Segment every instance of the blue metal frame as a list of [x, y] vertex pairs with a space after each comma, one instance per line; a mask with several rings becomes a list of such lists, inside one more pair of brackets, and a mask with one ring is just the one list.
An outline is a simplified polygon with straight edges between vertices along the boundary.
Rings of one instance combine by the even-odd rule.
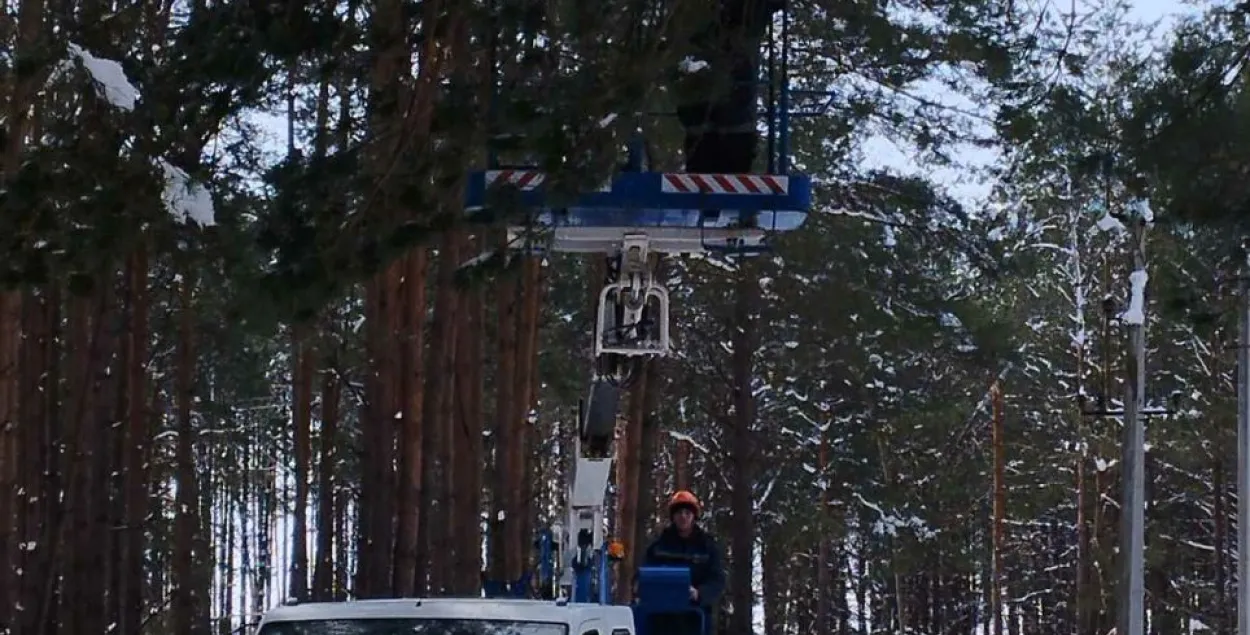
[[[542, 187], [514, 192], [516, 202], [523, 207], [544, 210], [534, 221], [540, 225], [571, 227], [641, 227], [722, 228], [737, 225], [745, 219], [749, 227], [781, 232], [799, 229], [806, 219], [811, 202], [810, 179], [802, 175], [788, 175], [788, 192], [781, 194], [674, 193], [661, 191], [665, 173], [623, 172], [616, 175], [609, 190], [581, 194], [568, 205], [555, 208], [549, 207]], [[472, 211], [485, 206], [488, 201], [486, 171], [470, 175], [465, 206]], [[707, 214], [702, 210], [710, 210], [721, 214]]]
[[587, 603], [591, 602], [591, 589], [593, 578], [593, 561], [589, 561], [582, 563], [573, 563], [574, 576], [571, 601], [579, 603]]
[[609, 592], [610, 588], [610, 576], [609, 565], [608, 544], [605, 542], [599, 550], [597, 559], [599, 571], [598, 602], [601, 604], [609, 604], [611, 600]]
[[540, 533], [539, 541], [539, 583], [544, 588], [549, 588], [554, 584], [555, 578], [555, 565], [554, 558], [555, 554], [554, 543], [554, 532], [549, 528], [543, 528]]
[[[608, 549], [606, 541], [599, 549], [593, 552], [593, 557], [581, 564], [574, 563], [574, 576], [571, 602], [579, 603], [592, 603], [607, 604], [611, 603], [610, 592], [610, 575]], [[597, 581], [597, 593], [592, 593], [593, 585]]]

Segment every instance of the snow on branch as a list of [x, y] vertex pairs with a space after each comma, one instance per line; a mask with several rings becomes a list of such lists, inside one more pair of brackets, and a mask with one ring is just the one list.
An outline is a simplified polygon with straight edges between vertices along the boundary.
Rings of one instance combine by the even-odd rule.
[[76, 44], [70, 43], [67, 48], [70, 56], [70, 61], [76, 61], [89, 73], [101, 97], [117, 108], [128, 111], [133, 111], [140, 96], [138, 90], [127, 77], [120, 63], [113, 60], [96, 57]]
[[669, 430], [668, 434], [671, 438], [679, 442], [684, 441], [690, 444], [694, 448], [705, 454], [709, 453], [708, 448], [700, 444], [689, 435], [679, 432]]
[[[159, 156], [152, 161], [160, 169], [164, 182], [162, 198], [168, 213], [177, 220], [184, 223], [190, 221], [202, 226], [215, 225], [215, 207], [208, 188], [193, 181], [187, 173]], [[61, 63], [57, 72], [65, 71], [70, 65], [77, 63], [87, 71], [100, 97], [116, 108], [129, 112], [133, 111], [140, 98], [139, 91], [126, 75], [122, 65], [114, 60], [98, 57], [74, 43], [69, 43], [67, 47], [69, 58]]]
[[158, 158], [155, 162], [162, 170], [165, 182], [162, 198], [168, 212], [177, 219], [183, 222], [192, 221], [201, 226], [215, 225], [215, 211], [210, 191], [203, 185], [192, 181], [186, 172], [164, 160]]

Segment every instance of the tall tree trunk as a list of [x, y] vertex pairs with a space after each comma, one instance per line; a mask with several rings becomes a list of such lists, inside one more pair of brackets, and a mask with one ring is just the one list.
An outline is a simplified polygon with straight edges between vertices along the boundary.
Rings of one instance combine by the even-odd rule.
[[490, 578], [497, 581], [512, 581], [511, 572], [521, 570], [521, 544], [512, 542], [513, 537], [519, 538], [518, 534], [509, 528], [520, 520], [512, 517], [510, 512], [518, 507], [519, 492], [514, 477], [519, 468], [514, 465], [517, 454], [515, 446], [521, 440], [518, 433], [521, 424], [514, 421], [514, 400], [518, 360], [517, 339], [518, 281], [510, 276], [499, 282], [497, 293], [499, 300], [497, 311], [497, 366], [495, 378], [496, 398], [494, 429], [492, 437], [493, 453], [493, 468], [491, 490], [492, 507], [489, 548], [490, 566]]
[[83, 617], [78, 607], [89, 584], [88, 578], [77, 575], [83, 565], [82, 544], [76, 539], [80, 531], [89, 530], [89, 509], [83, 498], [89, 493], [84, 490], [84, 472], [90, 457], [80, 455], [84, 450], [84, 437], [90, 427], [85, 414], [89, 407], [89, 366], [91, 362], [90, 299], [79, 295], [72, 295], [67, 302], [65, 347], [68, 366], [72, 370], [67, 374], [63, 402], [66, 407], [64, 450], [58, 461], [65, 476], [64, 491], [56, 494], [63, 499], [64, 512], [57, 530], [57, 540], [64, 555], [56, 560], [57, 573], [61, 578], [60, 589], [64, 612], [59, 631], [67, 634], [82, 630]]
[[[403, 301], [401, 282], [406, 268], [404, 259], [397, 259], [367, 283], [366, 318], [368, 332], [369, 368], [374, 369], [367, 382], [368, 419], [363, 436], [365, 475], [361, 485], [357, 587], [360, 597], [379, 597], [408, 590], [415, 580], [415, 518], [401, 519], [402, 540], [396, 540], [396, 495], [406, 498], [414, 484], [406, 478], [398, 491], [394, 468], [396, 426], [405, 423], [403, 399], [397, 393], [402, 383], [401, 352], [395, 350], [394, 339], [402, 328], [398, 319]], [[405, 142], [405, 114], [403, 110], [403, 82], [409, 75], [411, 51], [406, 40], [409, 23], [400, 0], [380, 0], [374, 4], [369, 26], [370, 46], [374, 60], [370, 79], [369, 122], [371, 142], [367, 155], [368, 169], [376, 195], [373, 213], [384, 226], [400, 222], [403, 212], [396, 199], [393, 169]], [[416, 506], [404, 505], [400, 516], [416, 514]], [[411, 466], [400, 467], [407, 474], [412, 472]]]
[[[0, 622], [17, 624], [19, 619], [18, 605], [30, 612], [34, 607], [22, 601], [28, 596], [21, 590], [28, 581], [48, 574], [25, 568], [19, 545], [28, 545], [31, 541], [18, 538], [23, 534], [22, 519], [29, 518], [31, 497], [37, 496], [36, 481], [24, 479], [19, 463], [23, 436], [32, 431], [19, 430], [20, 367], [22, 295], [19, 291], [0, 291]], [[0, 187], [12, 180], [21, 163], [31, 124], [30, 111], [38, 89], [39, 77], [34, 73], [15, 77], [8, 100], [6, 147], [0, 148]], [[17, 6], [16, 39], [14, 52], [18, 62], [35, 58], [43, 25], [43, 0], [21, 0]], [[26, 500], [21, 500], [19, 493], [23, 486], [28, 487]], [[36, 543], [36, 548], [47, 549], [49, 545]], [[33, 425], [33, 419], [24, 419], [27, 425]], [[16, 575], [20, 567], [24, 575]]]
[[321, 400], [321, 422], [319, 456], [316, 565], [314, 570], [312, 596], [314, 601], [332, 601], [335, 597], [334, 572], [335, 568], [334, 549], [337, 521], [342, 503], [337, 496], [338, 483], [334, 476], [339, 469], [339, 462], [336, 450], [339, 442], [339, 403], [340, 383], [335, 370], [336, 366], [332, 361], [322, 373]]
[[450, 540], [457, 528], [450, 524], [456, 517], [454, 510], [465, 489], [454, 482], [454, 415], [457, 374], [457, 324], [460, 318], [459, 295], [456, 288], [455, 273], [459, 266], [465, 235], [461, 229], [445, 232], [440, 245], [434, 316], [432, 326], [433, 339], [428, 365], [428, 387], [424, 404], [428, 434], [426, 447], [428, 451], [426, 476], [429, 487], [423, 502], [430, 511], [427, 519], [430, 578], [430, 592], [437, 594], [445, 594], [450, 586], [457, 546]]
[[1226, 635], [1230, 632], [1232, 624], [1228, 603], [1227, 584], [1227, 575], [1228, 517], [1224, 464], [1221, 456], [1217, 456], [1212, 459], [1213, 516], [1214, 532], [1214, 548], [1212, 558], [1214, 589], [1215, 635]]
[[118, 556], [121, 563], [117, 602], [118, 603], [118, 633], [138, 633], [143, 620], [143, 586], [145, 559], [145, 525], [149, 508], [147, 463], [150, 455], [151, 421], [148, 409], [148, 388], [147, 363], [149, 330], [148, 325], [149, 303], [148, 261], [146, 245], [140, 245], [131, 256], [128, 267], [129, 319], [126, 364], [127, 407], [122, 462], [124, 473], [124, 519]]
[[452, 591], [459, 595], [472, 595], [479, 591], [482, 564], [480, 544], [482, 535], [480, 530], [482, 499], [484, 409], [483, 404], [483, 372], [484, 308], [482, 289], [471, 289], [464, 292], [462, 322], [458, 332], [460, 342], [457, 347], [455, 376], [457, 383], [455, 406], [456, 417], [453, 432], [455, 461], [454, 470], [457, 493], [452, 521], [455, 531], [449, 533], [457, 538], [456, 569], [459, 573], [459, 579]]
[[192, 405], [194, 397], [195, 357], [193, 324], [194, 310], [192, 303], [193, 286], [192, 275], [185, 273], [179, 291], [176, 387], [176, 412], [177, 430], [176, 463], [177, 485], [173, 552], [174, 558], [174, 592], [171, 604], [173, 632], [193, 635], [207, 632], [196, 618], [201, 612], [200, 604], [205, 598], [199, 597], [196, 566], [203, 554], [199, 552], [199, 490], [198, 475], [194, 461], [195, 429], [192, 416]]
[[750, 264], [744, 262], [740, 267], [737, 284], [732, 333], [732, 398], [733, 410], [730, 428], [730, 452], [731, 510], [730, 544], [732, 551], [729, 578], [732, 612], [729, 623], [729, 635], [751, 635], [753, 631], [754, 597], [753, 588], [753, 560], [755, 535], [753, 486], [755, 482], [755, 402], [753, 394], [754, 358], [757, 346], [757, 316], [760, 293], [759, 283]]
[[426, 311], [426, 282], [428, 258], [425, 249], [416, 249], [405, 258], [403, 314], [402, 357], [400, 365], [404, 390], [402, 394], [400, 444], [400, 494], [395, 552], [394, 593], [400, 597], [413, 597], [425, 589], [424, 549], [420, 530], [425, 497], [423, 490], [427, 484], [424, 478], [424, 437], [427, 431], [421, 408], [424, 394], [424, 326]]
[[14, 624], [19, 614], [18, 588], [22, 578], [17, 573], [21, 568], [19, 544], [25, 545], [22, 535], [19, 510], [24, 504], [19, 493], [23, 488], [19, 463], [19, 453], [21, 433], [19, 429], [19, 355], [21, 340], [21, 297], [19, 293], [0, 293], [0, 622]]
[[66, 427], [60, 415], [61, 359], [58, 341], [61, 336], [61, 295], [57, 283], [52, 283], [43, 288], [40, 293], [28, 293], [23, 300], [23, 331], [29, 334], [24, 339], [21, 373], [22, 394], [40, 397], [21, 401], [22, 420], [33, 424], [21, 428], [22, 481], [32, 494], [26, 498], [25, 515], [22, 524], [27, 548], [22, 551], [23, 584], [20, 589], [20, 600], [24, 610], [19, 622], [24, 633], [55, 633], [58, 616], [59, 590], [56, 581], [56, 561], [65, 550], [59, 538], [59, 528], [63, 518], [61, 496], [63, 477], [60, 455]]
[[690, 441], [686, 439], [679, 439], [675, 441], [674, 454], [674, 486], [675, 490], [686, 490], [690, 488], [689, 462], [692, 449], [692, 445]]
[[66, 633], [102, 632], [109, 623], [106, 597], [109, 573], [104, 555], [111, 541], [109, 489], [113, 443], [111, 437], [116, 416], [117, 374], [113, 367], [120, 330], [114, 304], [112, 275], [104, 274], [90, 295], [71, 299], [71, 357], [75, 362], [70, 394], [71, 420], [75, 428], [71, 450], [66, 453], [69, 489], [64, 496], [69, 513], [68, 522], [62, 525], [63, 539], [69, 546], [63, 580], [68, 610], [61, 627]]
[[640, 476], [642, 467], [638, 458], [642, 451], [644, 418], [648, 415], [647, 402], [648, 375], [651, 371], [652, 364], [644, 364], [641, 375], [631, 390], [626, 417], [618, 425], [623, 426], [616, 438], [616, 490], [617, 504], [616, 537], [625, 546], [625, 555], [621, 563], [615, 593], [617, 603], [628, 604], [633, 588], [632, 575], [635, 567], [638, 544], [637, 536]]
[[816, 570], [816, 635], [825, 635], [832, 632], [831, 615], [831, 551], [833, 530], [829, 521], [829, 489], [827, 485], [830, 476], [829, 459], [829, 442], [827, 429], [821, 429], [818, 456], [818, 471], [820, 475], [818, 483], [820, 488], [817, 533], [818, 544], [815, 564]]
[[1003, 397], [1001, 384], [996, 381], [991, 389], [992, 408], [991, 439], [993, 458], [993, 525], [991, 529], [993, 537], [991, 596], [991, 613], [992, 635], [1002, 635], [1002, 584], [1004, 576], [1003, 563], [1003, 554], [1005, 546], [1005, 516], [1006, 496], [1005, 473], [1005, 451], [1003, 423]]
[[402, 262], [398, 261], [367, 284], [366, 319], [372, 372], [366, 385], [367, 403], [367, 417], [362, 436], [363, 456], [363, 476], [359, 501], [357, 593], [360, 598], [386, 597], [394, 593], [394, 571], [404, 564], [397, 561], [394, 551], [400, 544], [396, 539], [396, 475], [394, 467], [397, 414], [402, 421], [403, 409], [396, 407], [394, 380], [399, 373], [394, 368], [398, 360], [394, 344], [396, 318], [394, 306], [399, 302], [397, 291], [399, 274], [396, 270]]
[[295, 479], [293, 513], [292, 559], [290, 575], [289, 596], [301, 602], [308, 601], [308, 514], [311, 454], [311, 433], [313, 390], [312, 381], [315, 374], [315, 355], [307, 327], [298, 325], [292, 328], [292, 391], [294, 428], [293, 439], [295, 466]]
[[531, 502], [534, 496], [534, 473], [532, 469], [535, 441], [530, 416], [536, 404], [538, 381], [538, 326], [544, 288], [542, 260], [535, 255], [526, 254], [521, 262], [521, 284], [518, 303], [516, 382], [513, 402], [515, 433], [514, 455], [512, 460], [513, 480], [519, 490], [509, 514], [517, 519], [508, 529], [514, 533], [508, 542], [517, 546], [519, 551], [515, 569], [510, 570], [510, 579], [515, 580], [522, 575], [532, 549], [527, 548], [532, 542], [534, 517]]
[[788, 551], [780, 542], [778, 530], [774, 529], [766, 534], [763, 541], [761, 553], [764, 621], [764, 635], [783, 635], [787, 633], [785, 614], [788, 575], [783, 566], [785, 557]]
[[640, 429], [639, 449], [636, 458], [638, 485], [635, 495], [636, 505], [635, 522], [631, 543], [627, 544], [625, 567], [631, 574], [639, 562], [639, 552], [645, 548], [651, 534], [658, 508], [656, 502], [657, 494], [665, 494], [655, 484], [655, 478], [645, 478], [652, 471], [657, 471], [659, 439], [659, 420], [657, 414], [662, 385], [661, 378], [666, 366], [657, 359], [647, 364], [643, 391], [645, 404]]

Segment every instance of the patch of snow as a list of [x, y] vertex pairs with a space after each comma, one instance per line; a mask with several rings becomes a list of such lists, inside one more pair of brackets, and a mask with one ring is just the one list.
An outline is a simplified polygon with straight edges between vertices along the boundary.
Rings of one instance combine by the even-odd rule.
[[943, 327], [959, 329], [963, 327], [961, 320], [952, 313], [944, 312], [939, 315], [939, 322]]
[[184, 222], [190, 220], [201, 226], [215, 226], [215, 210], [211, 194], [202, 184], [194, 183], [186, 172], [162, 159], [157, 159], [156, 163], [164, 173], [165, 185], [162, 197], [168, 212], [177, 219]]
[[114, 106], [132, 112], [139, 97], [139, 91], [126, 76], [120, 63], [109, 59], [96, 57], [76, 44], [70, 43], [67, 48], [71, 59], [79, 62], [88, 72], [96, 84], [101, 97]]
[[459, 267], [460, 270], [471, 268], [480, 265], [490, 259], [495, 254], [495, 250], [491, 249], [488, 249], [476, 256], [463, 262]]
[[1098, 221], [1096, 225], [1099, 230], [1106, 232], [1116, 230], [1123, 230], [1124, 226], [1120, 221], [1109, 213], [1107, 213]]
[[885, 247], [890, 248], [897, 246], [897, 240], [893, 226], [887, 224], [883, 226], [883, 243]]
[[709, 452], [708, 448], [698, 443], [689, 435], [675, 431], [668, 431], [668, 435], [673, 439], [677, 441], [686, 441], [693, 447], [704, 453], [708, 453]]
[[598, 124], [600, 128], [605, 128], [609, 126], [620, 116], [616, 113], [612, 113], [604, 117], [600, 120]]
[[687, 57], [679, 63], [679, 70], [684, 73], [691, 74], [696, 73], [705, 69], [710, 65], [707, 62], [702, 60], [697, 60], [692, 57]]
[[1148, 273], [1142, 269], [1137, 269], [1130, 274], [1131, 293], [1129, 307], [1120, 318], [1127, 324], [1136, 325], [1145, 324], [1145, 289], [1148, 279]]

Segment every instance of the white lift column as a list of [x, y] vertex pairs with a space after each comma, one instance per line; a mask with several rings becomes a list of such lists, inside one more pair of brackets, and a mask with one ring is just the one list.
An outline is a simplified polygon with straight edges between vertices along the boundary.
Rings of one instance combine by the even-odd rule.
[[570, 598], [576, 602], [591, 602], [590, 586], [593, 579], [593, 569], [598, 560], [598, 553], [604, 543], [604, 506], [613, 460], [611, 456], [604, 458], [586, 458], [582, 455], [581, 440], [576, 443], [577, 452], [571, 491], [569, 497], [569, 517], [566, 525], [567, 533], [563, 538], [562, 543], [567, 552], [562, 586], [570, 589]]

